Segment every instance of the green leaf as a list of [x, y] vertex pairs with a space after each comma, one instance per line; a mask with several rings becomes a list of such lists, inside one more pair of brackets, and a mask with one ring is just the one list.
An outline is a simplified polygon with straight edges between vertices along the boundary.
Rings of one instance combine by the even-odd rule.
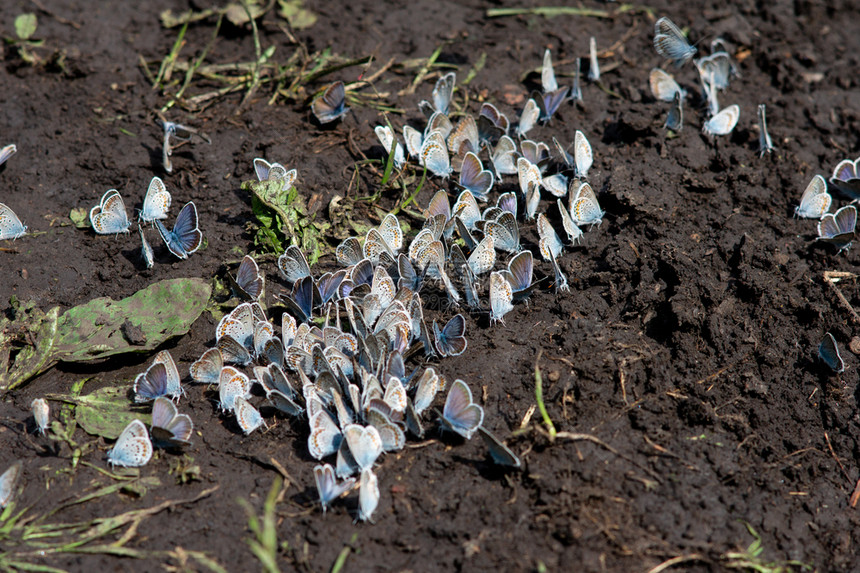
[[304, 0], [278, 0], [280, 6], [279, 13], [283, 18], [287, 20], [292, 28], [297, 30], [306, 29], [314, 25], [317, 20], [317, 15], [311, 11], [304, 7]]
[[104, 358], [127, 352], [148, 352], [172, 337], [184, 334], [204, 309], [211, 293], [211, 286], [201, 278], [181, 278], [158, 282], [118, 302], [106, 297], [99, 298], [69, 310], [59, 320], [54, 350], [56, 359], [69, 362], [81, 362]]
[[245, 0], [245, 2], [228, 4], [225, 10], [225, 15], [232, 24], [238, 27], [248, 23], [250, 20], [248, 16], [249, 13], [255, 20], [265, 13], [266, 9], [256, 1], [250, 0]]
[[37, 18], [35, 14], [31, 13], [24, 13], [26, 14], [21, 14], [16, 17], [14, 23], [16, 34], [20, 40], [27, 40], [31, 38], [35, 32], [37, 27]]
[[129, 386], [108, 386], [83, 396], [52, 396], [53, 398], [75, 404], [75, 418], [79, 425], [89, 434], [101, 436], [108, 439], [116, 439], [125, 427], [134, 419], [138, 419], [147, 426], [151, 424], [151, 414], [131, 410], [132, 403], [129, 398]]
[[70, 212], [69, 218], [77, 229], [85, 229], [91, 227], [88, 210], [85, 208], [73, 208]]
[[312, 266], [322, 255], [331, 250], [324, 236], [330, 225], [315, 223], [313, 217], [308, 215], [304, 199], [294, 186], [284, 191], [281, 181], [277, 180], [259, 182], [254, 180], [242, 182], [242, 188], [252, 192], [252, 209], [261, 226], [255, 238], [256, 246], [270, 248], [276, 252], [281, 252], [290, 244], [298, 246], [305, 252], [309, 262]]

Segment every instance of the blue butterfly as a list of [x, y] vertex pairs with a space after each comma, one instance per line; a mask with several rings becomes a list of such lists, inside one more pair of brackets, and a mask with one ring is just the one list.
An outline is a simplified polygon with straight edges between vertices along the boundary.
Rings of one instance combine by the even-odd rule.
[[760, 130], [759, 135], [759, 152], [762, 157], [767, 153], [771, 153], [774, 149], [771, 137], [767, 129], [765, 104], [759, 104], [757, 109], [758, 121]]
[[522, 300], [528, 297], [534, 289], [538, 286], [540, 281], [536, 283], [533, 280], [533, 254], [529, 251], [523, 251], [519, 253], [509, 262], [507, 271], [501, 271], [511, 286], [513, 300]]
[[[834, 170], [832, 177], [829, 180], [830, 185], [834, 187], [843, 194], [846, 198], [853, 199], [860, 197], [860, 158], [853, 161], [847, 159], [840, 161]], [[823, 212], [828, 211], [825, 207]], [[810, 215], [800, 215], [804, 217]], [[764, 118], [762, 111], [762, 119]]]
[[360, 243], [356, 237], [349, 237], [340, 243], [336, 249], [336, 256], [338, 263], [345, 267], [353, 266], [359, 263], [363, 258], [363, 250]]
[[357, 465], [361, 470], [370, 469], [382, 452], [382, 440], [377, 429], [373, 426], [362, 426], [358, 424], [348, 424], [343, 429], [343, 440], [347, 445], [351, 454]]
[[574, 78], [570, 93], [570, 97], [572, 101], [582, 101], [583, 99], [580, 84], [580, 76], [581, 62], [580, 58], [576, 58], [574, 66]]
[[338, 291], [341, 284], [347, 277], [347, 269], [342, 269], [333, 273], [326, 273], [319, 278], [315, 283], [316, 291], [319, 295], [317, 302], [317, 306], [323, 306], [331, 300]]
[[493, 221], [486, 221], [484, 230], [486, 235], [493, 237], [495, 248], [508, 252], [517, 252], [520, 247], [520, 235], [515, 216], [508, 211], [504, 211]]
[[315, 301], [320, 300], [320, 295], [312, 277], [307, 276], [300, 279], [294, 283], [291, 295], [274, 295], [283, 303], [295, 314], [295, 318], [300, 322], [308, 322], [312, 316], [312, 311], [315, 306]]
[[202, 356], [189, 367], [190, 374], [193, 380], [198, 383], [215, 384], [219, 383], [221, 370], [224, 366], [224, 361], [221, 352], [218, 348], [213, 348], [204, 352]]
[[683, 109], [681, 92], [676, 91], [673, 97], [673, 103], [669, 110], [664, 127], [669, 130], [675, 132], [679, 132], [683, 126]]
[[246, 436], [261, 426], [266, 426], [265, 422], [257, 409], [252, 406], [246, 399], [241, 396], [236, 396], [234, 404], [233, 412], [240, 427]]
[[506, 466], [514, 468], [521, 468], [522, 464], [519, 458], [514, 454], [512, 450], [503, 443], [493, 434], [481, 426], [482, 427], [478, 427], [478, 432], [484, 440], [489, 450], [492, 460], [498, 465]]
[[0, 165], [4, 164], [9, 158], [17, 152], [17, 146], [14, 144], [10, 144], [0, 149]]
[[181, 210], [171, 231], [167, 230], [160, 220], [156, 219], [155, 223], [164, 242], [170, 252], [181, 259], [185, 259], [191, 254], [197, 251], [202, 242], [202, 234], [198, 227], [198, 217], [196, 207], [193, 202], [188, 202]]
[[829, 213], [825, 214], [818, 223], [818, 229], [819, 235], [816, 239], [831, 243], [838, 247], [840, 252], [849, 249], [855, 237], [855, 231], [857, 219], [857, 211], [855, 206], [848, 205], [841, 208], [833, 214]]
[[190, 440], [193, 430], [193, 424], [189, 416], [185, 414], [179, 414], [177, 409], [171, 400], [163, 397], [158, 397], [153, 404], [151, 432], [153, 440], [161, 447], [180, 447], [190, 445]]
[[366, 469], [361, 472], [360, 478], [359, 495], [359, 504], [358, 519], [362, 521], [371, 521], [371, 517], [377, 507], [380, 495], [377, 477], [370, 469]]
[[356, 480], [352, 478], [347, 479], [340, 483], [336, 480], [334, 469], [330, 464], [326, 464], [314, 466], [314, 477], [320, 500], [324, 513], [329, 503], [351, 490], [354, 485]]
[[398, 285], [399, 289], [405, 287], [417, 294], [421, 290], [427, 270], [426, 266], [419, 274], [414, 267], [406, 254], [402, 253], [398, 256], [397, 265], [399, 276]]
[[668, 18], [662, 17], [655, 24], [655, 34], [653, 42], [654, 47], [658, 54], [672, 61], [675, 67], [680, 67], [688, 61], [696, 54], [697, 50], [694, 46], [691, 46], [686, 38], [678, 27]]
[[568, 87], [562, 87], [553, 92], [542, 94], [536, 92], [532, 94], [532, 98], [536, 103], [539, 109], [539, 120], [545, 123], [549, 121], [567, 97], [569, 89]]
[[294, 283], [300, 279], [311, 274], [309, 265], [305, 256], [301, 249], [294, 245], [289, 245], [283, 254], [278, 257], [277, 264], [278, 268], [284, 278], [290, 283]]
[[326, 87], [322, 94], [315, 99], [312, 104], [312, 110], [315, 116], [321, 124], [328, 123], [334, 121], [346, 113], [350, 109], [345, 104], [345, 87], [342, 81], [337, 81]]
[[481, 406], [473, 402], [471, 392], [467, 385], [462, 380], [456, 379], [449, 391], [440, 419], [444, 427], [462, 436], [467, 439], [471, 438], [473, 434], [483, 422], [484, 412]]
[[150, 401], [163, 396], [169, 396], [175, 399], [179, 397], [182, 392], [179, 373], [175, 363], [169, 352], [165, 350], [158, 353], [154, 359], [153, 363], [147, 370], [136, 377], [134, 385], [135, 401], [140, 402]]
[[245, 300], [258, 300], [263, 291], [264, 279], [255, 260], [250, 255], [246, 255], [243, 259], [237, 271], [235, 279], [228, 275], [236, 295]]
[[432, 93], [433, 102], [431, 103], [425, 100], [421, 101], [418, 106], [420, 111], [429, 119], [435, 113], [448, 114], [451, 100], [456, 81], [456, 76], [454, 72], [449, 72], [438, 79]]
[[506, 135], [509, 128], [509, 119], [503, 114], [491, 103], [485, 101], [480, 109], [478, 118], [476, 122], [478, 129], [480, 142], [490, 143], [498, 141], [502, 136]]
[[449, 320], [441, 330], [435, 320], [433, 324], [434, 337], [437, 350], [441, 356], [456, 356], [462, 354], [467, 347], [467, 341], [464, 335], [466, 326], [464, 318], [462, 314], [457, 314]]
[[141, 248], [141, 254], [147, 269], [152, 268], [154, 264], [154, 257], [153, 250], [150, 244], [146, 238], [144, 232], [143, 227], [138, 227], [142, 245]]
[[818, 355], [831, 369], [838, 373], [844, 372], [844, 363], [839, 351], [836, 341], [832, 334], [828, 332], [824, 337], [818, 348]]
[[430, 172], [439, 177], [446, 178], [451, 174], [453, 170], [450, 163], [450, 159], [446, 145], [444, 141], [438, 132], [433, 132], [424, 142], [421, 149], [420, 163], [427, 168]]
[[492, 172], [484, 169], [481, 161], [476, 154], [470, 151], [466, 153], [462, 163], [459, 181], [460, 186], [472, 192], [476, 199], [483, 201], [487, 201], [487, 195], [492, 188], [494, 181], [494, 177]]
[[156, 219], [166, 219], [172, 198], [163, 181], [158, 177], [154, 177], [151, 181], [144, 199], [143, 207], [139, 215], [139, 219], [145, 222], [151, 222]]

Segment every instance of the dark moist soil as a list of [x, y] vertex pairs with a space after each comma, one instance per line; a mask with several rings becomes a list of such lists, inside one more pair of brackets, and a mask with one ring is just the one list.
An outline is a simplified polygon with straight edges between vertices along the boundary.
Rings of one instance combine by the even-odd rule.
[[[141, 498], [120, 494], [61, 510], [51, 521], [83, 521], [194, 497], [217, 485], [210, 496], [143, 519], [127, 546], [150, 556], [141, 559], [66, 553], [25, 559], [68, 570], [207, 568], [180, 550], [202, 552], [229, 571], [256, 570], [244, 498], [259, 516], [280, 463], [293, 478], [277, 508], [278, 565], [284, 569], [328, 570], [346, 546], [346, 570], [483, 570], [644, 571], [679, 556], [678, 571], [718, 571], [726, 567], [725, 553], [746, 548], [753, 540], [745, 523], [762, 535], [763, 561], [799, 560], [821, 571], [858, 571], [858, 510], [849, 502], [858, 474], [857, 357], [847, 350], [857, 324], [822, 276], [828, 270], [858, 272], [857, 255], [814, 243], [816, 222], [791, 217], [810, 177], [859, 152], [857, 2], [656, 2], [610, 18], [521, 16], [488, 19], [480, 2], [357, 2], [325, 3], [314, 27], [295, 33], [311, 53], [328, 48], [345, 57], [375, 56], [367, 75], [391, 59], [427, 58], [444, 41], [440, 62], [456, 65], [460, 82], [485, 53], [486, 64], [458, 95], [495, 102], [512, 118], [537, 77], [526, 75], [550, 46], [563, 82], [569, 82], [574, 57], [587, 61], [589, 36], [598, 38], [605, 91], [586, 83], [582, 106], [565, 105], [551, 123], [529, 133], [532, 139], [572, 142], [578, 128], [590, 138], [596, 160], [589, 177], [608, 215], [559, 261], [571, 281], [569, 294], [541, 289], [505, 317], [506, 325], [489, 326], [486, 314], [468, 316], [466, 353], [434, 364], [450, 379], [465, 379], [486, 411], [485, 426], [507, 439], [535, 404], [535, 365], [540, 355], [548, 413], [559, 431], [591, 434], [603, 442], [550, 440], [534, 429], [507, 441], [524, 458], [524, 472], [503, 473], [489, 462], [482, 441], [431, 440], [381, 458], [377, 471], [382, 494], [374, 525], [353, 523], [354, 496], [320, 514], [303, 424], [267, 415], [270, 428], [244, 437], [231, 419], [218, 415], [213, 391], [189, 385], [180, 405], [200, 431], [188, 452], [202, 479], [182, 486], [167, 472], [178, 456], [159, 452], [141, 472], [164, 482]], [[359, 192], [350, 184], [355, 161], [382, 154], [371, 128], [384, 120], [374, 108], [356, 107], [343, 121], [322, 130], [311, 121], [305, 100], [266, 105], [273, 91], [266, 85], [237, 113], [242, 92], [215, 100], [199, 114], [172, 108], [166, 117], [207, 131], [213, 143], [187, 145], [175, 153], [170, 176], [161, 167], [161, 133], [153, 113], [168, 100], [143, 75], [138, 59], [159, 60], [170, 51], [179, 30], [162, 28], [159, 13], [200, 7], [180, 2], [45, 3], [38, 13], [41, 65], [27, 65], [8, 44], [2, 61], [2, 144], [15, 142], [20, 150], [0, 171], [0, 200], [13, 208], [33, 233], [0, 248], [0, 304], [7, 311], [10, 297], [64, 309], [102, 295], [120, 299], [158, 280], [176, 277], [225, 277], [225, 263], [252, 249], [251, 202], [239, 183], [253, 177], [252, 159], [260, 155], [299, 170], [299, 188], [322, 213], [333, 195], [372, 194], [380, 176], [365, 167]], [[109, 443], [78, 430], [74, 439], [93, 446], [73, 472], [69, 448], [27, 432], [30, 401], [48, 393], [64, 393], [85, 377], [85, 393], [107, 385], [128, 385], [152, 358], [148, 354], [84, 366], [54, 368], [0, 401], [0, 470], [23, 459], [23, 491], [17, 502], [37, 515], [113, 481], [101, 473]], [[667, 107], [649, 94], [648, 72], [662, 63], [651, 46], [654, 19], [665, 15], [687, 28], [703, 55], [714, 38], [723, 37], [738, 61], [740, 75], [719, 100], [742, 109], [734, 134], [714, 139], [700, 134], [704, 113], [688, 100], [683, 132], [670, 138], [662, 127]], [[121, 190], [132, 213], [153, 175], [164, 177], [176, 205], [195, 200], [208, 246], [182, 262], [156, 244], [156, 266], [143, 271], [137, 234], [101, 237], [69, 225], [70, 209], [92, 207], [109, 187]], [[417, 102], [430, 96], [436, 74], [399, 98], [415, 76], [392, 69], [376, 79], [375, 88], [408, 112], [391, 120], [422, 125]], [[207, 311], [187, 335], [166, 344], [183, 372], [212, 341], [216, 320]], [[248, 62], [255, 57], [252, 35], [225, 23], [206, 62]], [[274, 58], [284, 61], [295, 49], [271, 12], [259, 22], [263, 47], [277, 46]], [[847, 369], [836, 376], [816, 358], [816, 347], [827, 330], [840, 342]], [[181, 59], [198, 54], [212, 37], [214, 18], [190, 25]], [[776, 152], [760, 159], [755, 111], [765, 102]], [[14, 17], [37, 3], [7, 2], [0, 5], [2, 34], [12, 37]], [[363, 70], [354, 66], [307, 86], [306, 96], [333, 79], [356, 81]], [[692, 64], [675, 73], [689, 92], [699, 90]], [[849, 304], [860, 304], [855, 280], [838, 284]], [[281, 289], [271, 258], [263, 263], [271, 292]], [[524, 245], [537, 253], [534, 224], [523, 224]], [[443, 182], [432, 178], [417, 200], [423, 206]], [[189, 95], [221, 87], [194, 80]], [[391, 209], [399, 194], [389, 190], [378, 204]], [[614, 11], [617, 4], [590, 3], [589, 8]], [[553, 274], [549, 264], [539, 261], [538, 275]], [[553, 202], [543, 199], [540, 209], [555, 215]], [[498, 190], [513, 189], [516, 180], [508, 176]], [[334, 268], [331, 256], [319, 268]]]

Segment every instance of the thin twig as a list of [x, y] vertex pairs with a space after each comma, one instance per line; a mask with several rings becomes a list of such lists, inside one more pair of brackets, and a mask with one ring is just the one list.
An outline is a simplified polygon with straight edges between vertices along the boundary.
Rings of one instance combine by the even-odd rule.
[[841, 461], [836, 454], [832, 446], [828, 433], [825, 430], [824, 435], [829, 450], [832, 456], [839, 466], [843, 474], [848, 481], [852, 481], [845, 468]]
[[824, 279], [830, 286], [842, 304], [849, 312], [855, 323], [860, 324], [860, 317], [841, 291], [836, 285], [841, 279], [852, 278], [856, 278], [857, 275], [851, 273], [836, 271], [824, 271]]
[[677, 556], [662, 563], [649, 570], [647, 573], [660, 573], [669, 568], [679, 564], [691, 561], [705, 561], [705, 556], [698, 554]]
[[566, 432], [555, 432], [555, 439], [568, 439], [574, 441], [588, 441], [600, 446], [617, 456], [640, 468], [654, 478], [658, 483], [662, 483], [662, 479], [656, 472], [642, 465], [632, 458], [624, 454], [600, 439], [590, 434]]

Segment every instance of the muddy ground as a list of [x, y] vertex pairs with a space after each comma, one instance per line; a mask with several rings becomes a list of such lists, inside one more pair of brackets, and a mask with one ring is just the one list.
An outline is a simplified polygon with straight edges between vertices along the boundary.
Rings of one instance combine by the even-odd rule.
[[[243, 498], [258, 516], [281, 466], [290, 477], [276, 507], [277, 565], [284, 570], [328, 571], [345, 554], [345, 570], [648, 571], [662, 563], [682, 571], [719, 571], [740, 562], [756, 531], [762, 538], [758, 564], [795, 560], [821, 571], [857, 571], [858, 511], [849, 501], [858, 478], [857, 357], [847, 349], [858, 325], [846, 305], [860, 305], [858, 285], [851, 279], [836, 284], [846, 303], [824, 279], [824, 271], [858, 272], [857, 254], [814, 243], [816, 222], [791, 217], [801, 192], [814, 173], [828, 175], [838, 161], [858, 154], [860, 96], [855, 2], [662, 2], [628, 6], [588, 2], [610, 17], [525, 15], [490, 18], [480, 2], [334, 2], [315, 7], [317, 23], [290, 33], [273, 10], [258, 20], [261, 48], [276, 46], [272, 59], [286, 64], [301, 42], [311, 57], [326, 49], [343, 58], [373, 57], [373, 63], [334, 72], [269, 105], [276, 87], [266, 82], [244, 103], [241, 89], [191, 111], [179, 103], [164, 116], [203, 129], [213, 140], [177, 150], [172, 175], [163, 173], [157, 113], [178, 89], [155, 90], [140, 64], [142, 57], [154, 72], [175, 43], [180, 27], [164, 28], [158, 14], [206, 7], [184, 2], [70, 4], [47, 1], [0, 4], [2, 35], [13, 38], [15, 16], [32, 11], [39, 17], [32, 63], [11, 43], [3, 48], [2, 144], [16, 142], [19, 151], [0, 171], [0, 200], [14, 209], [33, 234], [0, 246], [0, 307], [9, 312], [10, 297], [65, 309], [102, 295], [120, 299], [158, 280], [179, 277], [225, 278], [226, 264], [255, 249], [250, 197], [239, 183], [253, 177], [252, 159], [260, 155], [299, 170], [299, 187], [323, 221], [335, 194], [353, 199], [375, 193], [380, 182], [379, 166], [360, 162], [382, 155], [371, 128], [384, 119], [376, 107], [356, 105], [343, 121], [322, 129], [311, 120], [306, 97], [334, 78], [352, 82], [393, 64], [359, 92], [407, 111], [388, 115], [394, 125], [422, 123], [415, 104], [429, 96], [441, 66], [406, 94], [419, 69], [402, 65], [442, 48], [438, 63], [454, 66], [461, 82], [486, 54], [485, 64], [454, 99], [477, 113], [476, 99], [496, 102], [511, 118], [539, 79], [534, 75], [546, 47], [552, 48], [561, 81], [570, 82], [573, 58], [587, 58], [589, 36], [597, 38], [603, 87], [585, 83], [582, 105], [565, 105], [551, 123], [530, 133], [532, 139], [571, 141], [578, 128], [590, 138], [596, 160], [589, 177], [608, 216], [560, 259], [572, 287], [560, 296], [545, 287], [493, 327], [484, 313], [468, 316], [466, 353], [435, 363], [446, 376], [467, 381], [486, 410], [485, 425], [507, 439], [535, 404], [535, 364], [542, 369], [548, 413], [558, 431], [589, 434], [600, 441], [548, 440], [537, 412], [509, 445], [524, 459], [524, 472], [502, 472], [491, 464], [481, 441], [459, 442], [430, 431], [428, 440], [382, 458], [378, 468], [382, 496], [374, 525], [353, 523], [354, 495], [322, 515], [317, 502], [304, 425], [267, 414], [270, 429], [244, 437], [231, 419], [219, 415], [212, 390], [189, 385], [179, 408], [191, 416], [198, 432], [186, 458], [160, 452], [140, 473], [162, 481], [142, 496], [116, 493], [64, 508], [47, 521], [82, 522], [187, 499], [83, 546], [45, 554], [14, 536], [0, 540], [7, 559], [66, 569], [207, 570], [214, 562], [230, 572], [261, 568], [247, 541], [254, 538]], [[147, 353], [84, 365], [55, 367], [0, 401], [0, 470], [21, 458], [25, 468], [18, 503], [32, 518], [115, 481], [102, 472], [110, 442], [78, 430], [73, 439], [90, 446], [75, 469], [69, 444], [27, 433], [32, 398], [68, 391], [86, 377], [83, 394], [111, 384], [128, 386], [152, 357]], [[700, 133], [704, 115], [692, 64], [674, 73], [690, 93], [683, 130], [671, 138], [662, 127], [667, 107], [649, 94], [648, 72], [662, 63], [651, 44], [654, 20], [665, 15], [687, 29], [703, 54], [716, 36], [724, 38], [741, 72], [719, 100], [741, 106], [740, 122], [732, 135], [713, 139]], [[156, 266], [143, 270], [137, 234], [103, 237], [70, 225], [69, 210], [92, 207], [109, 187], [121, 190], [130, 209], [139, 208], [149, 179], [162, 175], [177, 204], [195, 200], [207, 246], [183, 262], [156, 245]], [[224, 22], [204, 62], [237, 63], [255, 60], [252, 30]], [[206, 311], [186, 335], [166, 343], [183, 372], [212, 341], [217, 317]], [[213, 37], [215, 16], [189, 25], [179, 61], [198, 56]], [[847, 369], [837, 376], [816, 358], [816, 347], [827, 330], [840, 342]], [[755, 109], [765, 102], [776, 152], [759, 158]], [[199, 468], [199, 479], [183, 485], [169, 472], [179, 462]], [[222, 88], [224, 83], [194, 77], [186, 97]], [[457, 188], [434, 177], [423, 188], [417, 202], [423, 206], [439, 187]], [[281, 288], [271, 257], [262, 263], [272, 293]], [[387, 188], [376, 203], [385, 210], [395, 207], [401, 193]], [[523, 224], [524, 245], [537, 253], [533, 224]], [[356, 208], [374, 224], [379, 216], [360, 200]], [[556, 213], [545, 198], [539, 210]], [[538, 275], [553, 273], [541, 260]], [[515, 188], [508, 177], [497, 190]], [[336, 266], [329, 255], [318, 268]], [[422, 222], [403, 214], [413, 229]]]

